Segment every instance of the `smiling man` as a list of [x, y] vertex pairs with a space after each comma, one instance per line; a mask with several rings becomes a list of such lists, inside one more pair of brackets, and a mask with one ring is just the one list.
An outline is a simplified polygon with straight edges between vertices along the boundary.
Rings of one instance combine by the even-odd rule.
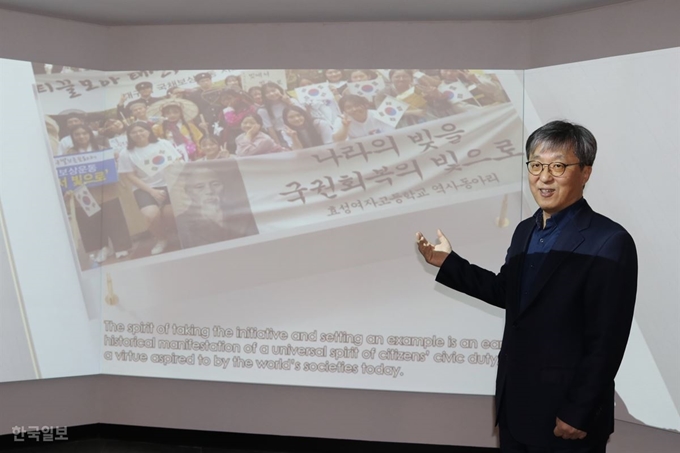
[[529, 186], [539, 208], [533, 216], [521, 222], [516, 228], [503, 266], [498, 274], [473, 265], [452, 251], [451, 244], [439, 230], [437, 244], [430, 244], [420, 232], [416, 236], [419, 250], [427, 262], [440, 268], [436, 280], [449, 287], [506, 310], [505, 327], [496, 383], [496, 411], [502, 452], [548, 452], [597, 453], [605, 451], [607, 440], [614, 428], [614, 378], [621, 363], [632, 323], [637, 285], [637, 255], [633, 239], [623, 227], [592, 210], [583, 197], [584, 188], [591, 175], [597, 149], [595, 137], [585, 127], [562, 121], [553, 121], [538, 129], [528, 138], [526, 149]]

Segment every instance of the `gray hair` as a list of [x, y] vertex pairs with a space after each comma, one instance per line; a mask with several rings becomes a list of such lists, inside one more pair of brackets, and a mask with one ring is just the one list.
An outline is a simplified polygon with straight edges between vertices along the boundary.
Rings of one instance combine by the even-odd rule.
[[533, 132], [529, 137], [526, 144], [526, 155], [528, 160], [534, 152], [540, 146], [546, 149], [567, 149], [572, 151], [578, 159], [581, 167], [593, 165], [596, 156], [597, 148], [597, 143], [595, 138], [589, 130], [580, 125], [564, 121], [557, 120], [548, 123]]

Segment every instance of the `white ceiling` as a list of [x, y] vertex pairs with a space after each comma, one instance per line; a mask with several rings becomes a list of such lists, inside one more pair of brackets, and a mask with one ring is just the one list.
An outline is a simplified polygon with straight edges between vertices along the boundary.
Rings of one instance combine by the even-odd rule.
[[326, 22], [385, 21], [482, 20], [526, 20], [562, 14], [626, 2], [632, 0], [0, 0], [0, 15], [2, 9], [105, 25], [195, 24], [228, 23]]

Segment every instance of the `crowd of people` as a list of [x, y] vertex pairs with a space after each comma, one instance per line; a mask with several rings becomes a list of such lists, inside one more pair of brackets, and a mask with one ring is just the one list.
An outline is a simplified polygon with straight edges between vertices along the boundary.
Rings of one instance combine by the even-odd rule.
[[[97, 215], [87, 217], [79, 206], [75, 214], [85, 250], [95, 262], [104, 262], [112, 256], [125, 259], [132, 245], [119, 198], [119, 183], [128, 186], [154, 240], [149, 253], [153, 255], [167, 251], [175, 220], [167, 186], [161, 171], [152, 172], [143, 162], [161, 153], [170, 160], [191, 162], [268, 154], [315, 147], [382, 133], [509, 101], [496, 76], [465, 70], [417, 70], [395, 69], [387, 71], [326, 69], [322, 70], [286, 70], [286, 88], [272, 81], [244, 90], [240, 76], [231, 75], [217, 82], [209, 72], [195, 74], [195, 88], [172, 87], [162, 96], [157, 96], [150, 81], [136, 83], [137, 97], [131, 100], [122, 95], [115, 109], [98, 113], [74, 113], [46, 119], [48, 130], [60, 136], [52, 151], [58, 156], [113, 148], [118, 168], [119, 181], [92, 192], [103, 210]], [[381, 121], [375, 110], [388, 95], [409, 105], [400, 121], [394, 126]], [[305, 102], [297, 99], [295, 88], [327, 82], [333, 97]], [[444, 95], [439, 86], [459, 81], [471, 94], [465, 101], [453, 102]], [[384, 88], [371, 97], [352, 94], [349, 84], [378, 80]]]
[[[240, 76], [230, 75], [224, 80], [214, 81], [211, 73], [206, 72], [195, 75], [196, 88], [171, 87], [161, 98], [154, 94], [152, 82], [144, 81], [136, 85], [137, 97], [126, 103], [125, 96], [121, 97], [115, 113], [103, 122], [100, 115], [88, 124], [97, 132], [109, 137], [122, 135], [125, 127], [137, 121], [152, 123], [154, 133], [158, 138], [170, 141], [191, 161], [207, 157], [199, 145], [203, 137], [214, 136], [220, 147], [224, 147], [230, 155], [241, 156], [307, 148], [389, 131], [394, 127], [378, 121], [374, 111], [388, 95], [409, 104], [406, 111], [395, 128], [399, 128], [457, 114], [492, 104], [507, 102], [507, 97], [501, 85], [493, 75], [463, 70], [417, 70], [395, 69], [387, 71], [327, 69], [323, 71], [307, 70], [287, 70], [287, 88], [271, 81], [244, 91]], [[295, 88], [326, 82], [333, 94], [333, 98], [306, 102], [296, 99]], [[462, 102], [452, 102], [439, 89], [440, 85], [461, 82], [474, 96]], [[348, 88], [350, 83], [381, 79], [383, 89], [371, 97], [355, 95]], [[262, 133], [268, 135], [275, 145], [252, 147], [252, 141], [262, 137], [251, 131], [253, 121], [258, 124]], [[67, 133], [57, 154], [63, 154], [72, 146]], [[66, 129], [70, 131], [69, 118], [65, 118]]]

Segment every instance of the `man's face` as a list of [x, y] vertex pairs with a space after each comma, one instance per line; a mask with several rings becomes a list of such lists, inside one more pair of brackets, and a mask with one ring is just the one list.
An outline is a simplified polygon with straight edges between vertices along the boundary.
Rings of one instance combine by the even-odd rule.
[[147, 108], [145, 104], [141, 103], [135, 103], [130, 106], [130, 110], [133, 116], [138, 120], [146, 120], [147, 118]]
[[141, 97], [146, 98], [150, 96], [152, 92], [152, 87], [144, 87], [146, 88], [142, 88], [139, 90], [138, 91]]
[[341, 81], [342, 79], [343, 74], [340, 70], [336, 69], [327, 69], [325, 73], [327, 80], [332, 83], [336, 83]]
[[404, 90], [410, 88], [413, 81], [411, 74], [405, 71], [396, 71], [392, 76], [391, 81], [395, 87], [399, 90]]
[[218, 207], [224, 194], [224, 185], [218, 176], [216, 172], [208, 169], [200, 169], [191, 173], [186, 182], [185, 189], [193, 204], [205, 207]]
[[[587, 166], [582, 168], [578, 165], [573, 165], [566, 168], [562, 176], [554, 176], [550, 174], [548, 167], [544, 167], [540, 175], [528, 174], [529, 183], [532, 194], [539, 207], [549, 216], [557, 213], [579, 200], [583, 194], [583, 187], [589, 179], [593, 167]], [[555, 149], [544, 149], [540, 143], [528, 160], [535, 160], [545, 164], [556, 162], [567, 164], [579, 163], [578, 159], [571, 150]]]
[[199, 86], [202, 90], [207, 90], [211, 88], [213, 83], [211, 78], [206, 77], [201, 79], [197, 82]]
[[77, 117], [72, 117], [67, 120], [66, 125], [68, 130], [72, 131], [75, 127], [79, 126], [84, 125], [84, 123], [82, 119]]

